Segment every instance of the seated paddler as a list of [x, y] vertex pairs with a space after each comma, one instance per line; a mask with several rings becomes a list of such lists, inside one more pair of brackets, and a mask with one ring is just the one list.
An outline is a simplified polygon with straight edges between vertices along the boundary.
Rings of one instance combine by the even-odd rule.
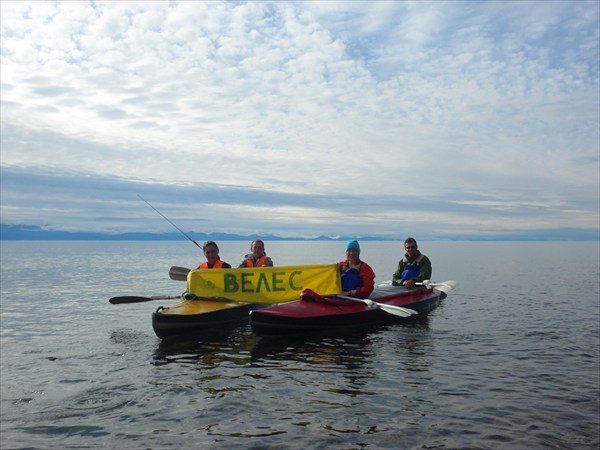
[[432, 271], [432, 266], [429, 258], [421, 253], [418, 249], [418, 244], [414, 238], [408, 236], [404, 242], [405, 256], [399, 261], [397, 269], [392, 278], [392, 285], [409, 287], [410, 288], [414, 287], [415, 283], [421, 283], [425, 280], [431, 279]]
[[273, 263], [272, 259], [266, 255], [265, 249], [265, 245], [263, 241], [259, 239], [252, 241], [250, 248], [251, 253], [245, 255], [245, 259], [239, 264], [238, 268], [255, 267], [272, 267]]
[[206, 260], [199, 265], [198, 269], [210, 269], [227, 268], [231, 268], [231, 265], [221, 260], [219, 254], [219, 248], [215, 241], [206, 241], [203, 245], [202, 249]]
[[375, 273], [369, 265], [360, 259], [360, 247], [357, 240], [349, 240], [346, 245], [346, 260], [342, 261], [338, 263], [341, 271], [342, 295], [360, 298], [368, 298], [374, 288]]

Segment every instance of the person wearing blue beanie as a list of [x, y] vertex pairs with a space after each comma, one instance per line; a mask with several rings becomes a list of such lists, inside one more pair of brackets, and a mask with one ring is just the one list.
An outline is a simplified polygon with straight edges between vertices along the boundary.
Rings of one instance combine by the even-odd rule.
[[350, 296], [361, 298], [368, 298], [374, 288], [374, 284], [375, 274], [371, 267], [365, 262], [360, 259], [360, 246], [357, 239], [347, 241], [346, 248], [346, 260], [339, 262], [341, 272], [342, 290], [341, 295]]
[[360, 247], [358, 241], [354, 239], [355, 240], [349, 240], [346, 245], [346, 251], [348, 251], [350, 249], [354, 249], [360, 252]]

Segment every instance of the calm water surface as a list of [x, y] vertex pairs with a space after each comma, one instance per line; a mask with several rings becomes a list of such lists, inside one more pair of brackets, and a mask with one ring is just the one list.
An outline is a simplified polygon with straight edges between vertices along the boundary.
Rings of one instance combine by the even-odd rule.
[[[456, 280], [460, 285], [424, 323], [373, 328], [341, 334], [266, 339], [255, 336], [247, 325], [215, 331], [194, 340], [165, 343], [156, 338], [151, 328], [151, 312], [166, 301], [111, 306], [107, 298], [118, 295], [178, 295], [186, 284], [168, 279], [169, 266], [196, 266], [201, 256], [191, 242], [1, 242], [1, 368], [0, 448], [41, 449], [113, 448], [118, 449], [203, 448], [230, 449], [411, 449], [436, 448], [529, 449], [597, 449], [600, 444], [600, 269], [598, 243], [524, 243], [422, 242], [420, 248], [432, 259], [435, 281]], [[344, 244], [327, 242], [267, 242], [267, 251], [277, 265], [327, 263], [344, 259]], [[390, 279], [402, 251], [402, 242], [361, 242], [363, 259], [373, 266], [379, 282]], [[221, 242], [221, 258], [236, 265], [250, 245], [245, 242]]]

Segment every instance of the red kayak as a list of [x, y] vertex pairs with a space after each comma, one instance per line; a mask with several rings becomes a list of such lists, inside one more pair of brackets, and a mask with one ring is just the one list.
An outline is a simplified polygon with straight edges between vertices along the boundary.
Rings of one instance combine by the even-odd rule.
[[374, 290], [369, 299], [353, 299], [349, 297], [324, 297], [306, 288], [298, 300], [250, 312], [250, 324], [253, 332], [259, 335], [273, 335], [295, 333], [316, 330], [328, 330], [378, 324], [384, 324], [411, 321], [425, 316], [437, 307], [441, 299], [445, 298], [448, 291], [454, 288], [455, 282], [445, 282], [454, 284], [450, 287], [441, 286], [443, 283], [410, 289], [398, 286], [384, 285], [379, 286]]

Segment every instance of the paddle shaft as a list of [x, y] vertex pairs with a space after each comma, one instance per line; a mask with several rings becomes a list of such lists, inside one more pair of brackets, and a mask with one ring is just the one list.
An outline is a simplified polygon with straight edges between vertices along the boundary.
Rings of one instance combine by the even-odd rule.
[[112, 304], [121, 304], [136, 303], [147, 302], [157, 300], [177, 299], [178, 300], [199, 300], [217, 302], [227, 302], [229, 303], [237, 301], [228, 298], [220, 297], [209, 297], [199, 296], [189, 292], [184, 295], [176, 296], [153, 296], [149, 297], [137, 296], [125, 296], [113, 297], [108, 300]]
[[342, 298], [348, 300], [359, 302], [363, 303], [370, 307], [372, 305], [390, 314], [396, 315], [402, 317], [408, 317], [412, 315], [417, 314], [414, 310], [393, 305], [389, 305], [377, 302], [370, 299], [365, 299], [346, 296], [338, 295], [336, 297]]

